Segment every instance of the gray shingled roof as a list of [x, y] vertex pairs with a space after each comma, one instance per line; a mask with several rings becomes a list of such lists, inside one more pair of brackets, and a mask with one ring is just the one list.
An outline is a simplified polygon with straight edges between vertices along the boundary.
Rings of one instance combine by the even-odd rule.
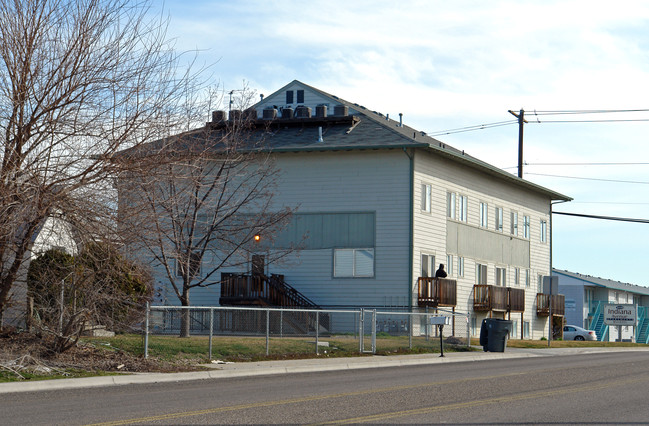
[[556, 274], [562, 275], [584, 281], [594, 286], [607, 288], [639, 294], [645, 295], [649, 295], [649, 287], [642, 286], [613, 280], [576, 273], [564, 270], [554, 269], [552, 271]]

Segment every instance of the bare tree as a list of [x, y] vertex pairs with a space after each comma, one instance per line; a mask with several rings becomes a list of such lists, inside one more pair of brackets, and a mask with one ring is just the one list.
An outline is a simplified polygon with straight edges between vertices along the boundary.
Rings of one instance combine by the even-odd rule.
[[3, 141], [0, 150], [0, 317], [8, 305], [11, 292], [39, 227], [48, 216], [59, 216], [77, 227], [77, 235], [108, 235], [114, 222], [116, 204], [109, 177], [115, 176], [125, 164], [109, 160], [120, 150], [158, 139], [176, 128], [179, 107], [186, 109], [184, 94], [195, 90], [196, 77], [179, 72], [179, 57], [165, 38], [166, 22], [162, 19], [150, 19], [148, 1], [110, 0], [0, 0], [0, 125]]
[[[153, 260], [153, 266], [160, 271], [182, 306], [191, 306], [190, 290], [197, 287], [206, 287], [220, 283], [219, 269], [248, 266], [251, 253], [260, 250], [260, 243], [254, 241], [254, 235], [263, 235], [266, 244], [287, 223], [293, 211], [288, 207], [272, 207], [279, 172], [269, 152], [264, 146], [264, 128], [255, 128], [253, 120], [242, 118], [207, 124], [203, 127], [154, 144], [147, 150], [127, 157], [131, 160], [152, 155], [164, 157], [161, 166], [143, 175], [131, 174], [120, 179], [120, 211], [125, 232], [134, 238], [132, 246], [143, 257]], [[185, 311], [181, 318], [181, 338], [190, 335], [189, 311]], [[291, 250], [265, 251], [268, 263], [276, 262]]]

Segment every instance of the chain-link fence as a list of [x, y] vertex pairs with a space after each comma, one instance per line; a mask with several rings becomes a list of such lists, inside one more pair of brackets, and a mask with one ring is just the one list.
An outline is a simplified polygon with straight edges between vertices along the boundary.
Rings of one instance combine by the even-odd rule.
[[[212, 360], [215, 345], [223, 344], [247, 346], [264, 345], [266, 355], [292, 354], [309, 352], [322, 353], [396, 353], [410, 351], [434, 351], [460, 349], [470, 345], [470, 334], [468, 316], [462, 313], [439, 310], [435, 313], [417, 312], [382, 311], [376, 309], [330, 310], [235, 307], [200, 307], [150, 306], [147, 311], [144, 334], [144, 352], [147, 357], [151, 346], [160, 347], [164, 338], [181, 335], [194, 337], [193, 345], [204, 345], [205, 354]], [[431, 318], [446, 316], [443, 327], [431, 323]]]

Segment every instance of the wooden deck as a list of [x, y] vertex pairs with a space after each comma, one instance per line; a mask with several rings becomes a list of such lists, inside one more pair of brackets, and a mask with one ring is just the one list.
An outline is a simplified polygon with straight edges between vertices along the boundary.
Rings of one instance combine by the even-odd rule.
[[442, 278], [422, 277], [418, 277], [418, 307], [437, 307], [441, 306], [446, 307], [455, 307], [457, 304], [457, 282], [454, 280]]

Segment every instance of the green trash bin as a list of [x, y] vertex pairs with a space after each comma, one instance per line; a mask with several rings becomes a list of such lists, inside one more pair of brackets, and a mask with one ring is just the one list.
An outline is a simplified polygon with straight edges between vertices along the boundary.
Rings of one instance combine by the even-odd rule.
[[[482, 327], [486, 327], [486, 345], [482, 347], [485, 351], [496, 352], [504, 352], [506, 347], [507, 341], [512, 330], [513, 326], [513, 322], [510, 320], [488, 318], [483, 321]], [[483, 331], [481, 328], [481, 337], [483, 335]], [[483, 340], [482, 338], [481, 338], [481, 345]]]

